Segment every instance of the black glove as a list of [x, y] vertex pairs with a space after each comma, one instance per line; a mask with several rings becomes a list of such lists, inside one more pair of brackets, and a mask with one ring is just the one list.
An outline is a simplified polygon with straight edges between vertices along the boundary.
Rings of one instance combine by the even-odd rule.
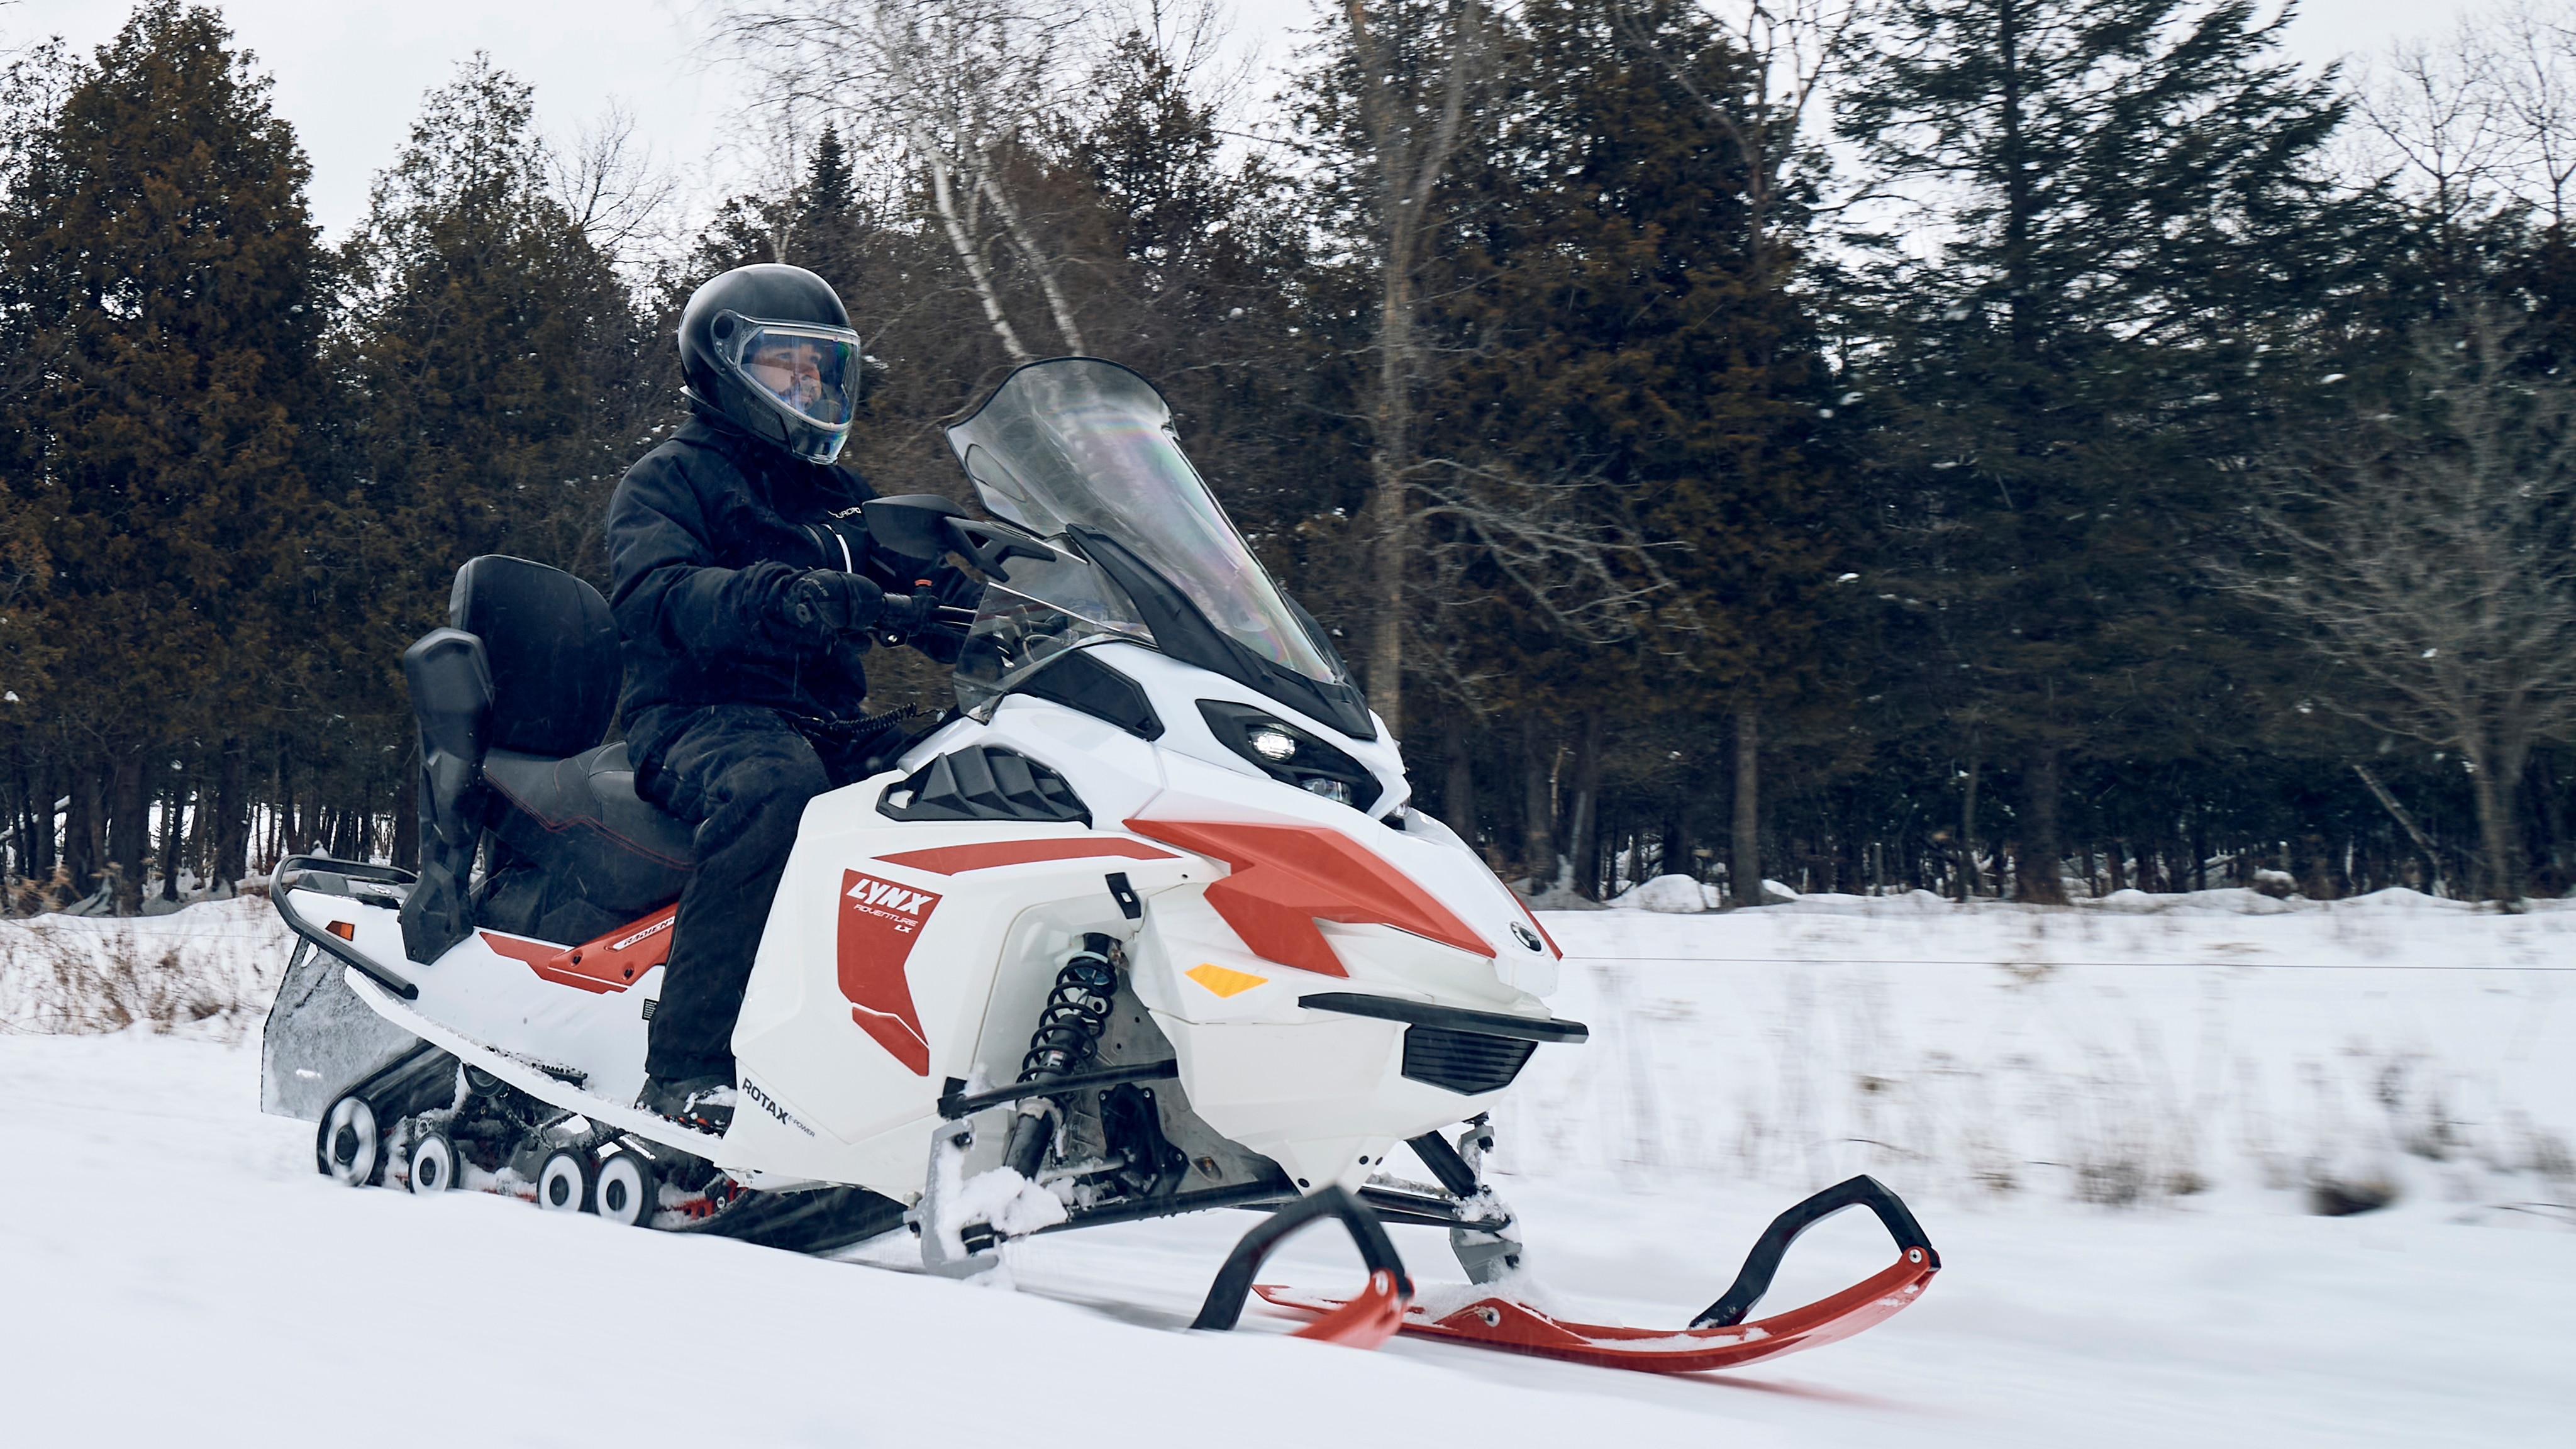
[[932, 615], [904, 641], [939, 664], [955, 664], [974, 621], [984, 592], [984, 584], [954, 566], [943, 566], [928, 578], [916, 580], [915, 596], [933, 606]]
[[870, 629], [883, 616], [888, 598], [878, 585], [858, 575], [831, 570], [817, 570], [805, 572], [789, 585], [780, 602], [776, 622], [789, 637], [816, 644], [828, 644], [854, 632]]
[[933, 591], [943, 609], [954, 611], [950, 617], [961, 613], [969, 624], [980, 605], [985, 586], [984, 582], [954, 566], [942, 566], [933, 577]]

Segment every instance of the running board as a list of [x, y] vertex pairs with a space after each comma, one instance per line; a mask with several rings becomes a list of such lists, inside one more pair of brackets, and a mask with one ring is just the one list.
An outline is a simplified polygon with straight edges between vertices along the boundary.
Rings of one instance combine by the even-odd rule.
[[598, 1096], [428, 1018], [395, 999], [389, 991], [353, 970], [347, 977], [347, 986], [378, 1014], [531, 1097], [603, 1125], [723, 1165], [721, 1136], [689, 1129], [643, 1109]]

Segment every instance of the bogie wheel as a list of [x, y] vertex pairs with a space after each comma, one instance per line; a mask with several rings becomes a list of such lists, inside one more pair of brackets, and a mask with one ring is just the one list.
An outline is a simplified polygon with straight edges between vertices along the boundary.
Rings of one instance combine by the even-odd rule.
[[594, 1210], [597, 1167], [589, 1153], [568, 1149], [557, 1149], [544, 1160], [537, 1181], [537, 1202], [541, 1208], [551, 1211], [581, 1212]]
[[386, 1165], [383, 1137], [374, 1108], [365, 1098], [353, 1094], [341, 1096], [323, 1116], [317, 1130], [317, 1170], [351, 1187], [381, 1184]]
[[619, 1151], [606, 1158], [599, 1166], [594, 1184], [595, 1211], [604, 1219], [622, 1225], [648, 1225], [658, 1205], [658, 1181], [652, 1164], [633, 1151]]
[[415, 1194], [444, 1192], [455, 1186], [458, 1168], [457, 1155], [450, 1139], [442, 1130], [430, 1129], [423, 1132], [413, 1145], [410, 1153], [409, 1188]]

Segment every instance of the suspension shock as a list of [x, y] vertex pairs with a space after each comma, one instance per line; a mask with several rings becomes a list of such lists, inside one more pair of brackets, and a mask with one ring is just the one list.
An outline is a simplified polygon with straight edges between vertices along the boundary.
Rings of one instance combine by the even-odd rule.
[[[1043, 1006], [1017, 1081], [1024, 1084], [1049, 1081], [1073, 1073], [1092, 1056], [1109, 1023], [1116, 987], [1115, 940], [1104, 933], [1087, 933], [1082, 948], [1063, 965]], [[1064, 1111], [1059, 1099], [1032, 1096], [1021, 1101], [1005, 1147], [1004, 1163], [1033, 1181], [1052, 1139], [1054, 1123]]]

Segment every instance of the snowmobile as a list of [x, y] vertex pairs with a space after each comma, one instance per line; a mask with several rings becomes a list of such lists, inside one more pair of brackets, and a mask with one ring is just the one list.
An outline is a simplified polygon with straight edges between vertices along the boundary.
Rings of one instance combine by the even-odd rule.
[[[928, 1271], [964, 1277], [990, 1270], [1009, 1239], [1216, 1208], [1269, 1210], [1219, 1272], [1195, 1327], [1232, 1328], [1251, 1294], [1315, 1316], [1302, 1335], [1373, 1347], [1399, 1330], [1585, 1362], [1677, 1372], [1747, 1363], [1846, 1337], [1912, 1302], [1940, 1261], [1903, 1203], [1866, 1176], [1827, 1189], [1776, 1220], [1725, 1295], [1682, 1331], [1641, 1331], [1562, 1321], [1532, 1305], [1515, 1216], [1482, 1177], [1497, 1105], [1539, 1046], [1581, 1044], [1588, 1030], [1547, 1010], [1562, 956], [1543, 925], [1450, 828], [1412, 805], [1400, 755], [1319, 624], [1275, 585], [1177, 445], [1164, 399], [1143, 377], [1110, 362], [1070, 357], [1021, 367], [947, 437], [987, 517], [931, 494], [867, 502], [865, 527], [902, 579], [957, 558], [986, 582], [954, 667], [955, 708], [916, 739], [888, 721], [869, 777], [811, 800], [759, 945], [734, 1037], [740, 1105], [720, 1137], [633, 1107], [693, 832], [639, 797], [622, 743], [606, 743], [620, 681], [617, 633], [599, 593], [575, 576], [513, 557], [481, 556], [458, 571], [449, 619], [403, 655], [421, 744], [419, 871], [298, 854], [276, 865], [269, 897], [299, 941], [264, 1039], [264, 1107], [317, 1122], [316, 1168], [348, 1184], [511, 1192], [544, 1208], [818, 1252], [909, 1229]], [[1818, 1304], [1748, 1323], [1788, 1244], [1816, 1220], [1853, 1205], [1874, 1211], [1897, 1241], [1893, 1266]], [[1351, 1232], [1369, 1277], [1347, 1300], [1254, 1283], [1262, 1258], [1289, 1232], [1328, 1216]], [[1470, 1286], [1420, 1303], [1384, 1224], [1445, 1228]], [[1401, 1143], [1432, 1181], [1410, 1181], [1389, 1159]]]

